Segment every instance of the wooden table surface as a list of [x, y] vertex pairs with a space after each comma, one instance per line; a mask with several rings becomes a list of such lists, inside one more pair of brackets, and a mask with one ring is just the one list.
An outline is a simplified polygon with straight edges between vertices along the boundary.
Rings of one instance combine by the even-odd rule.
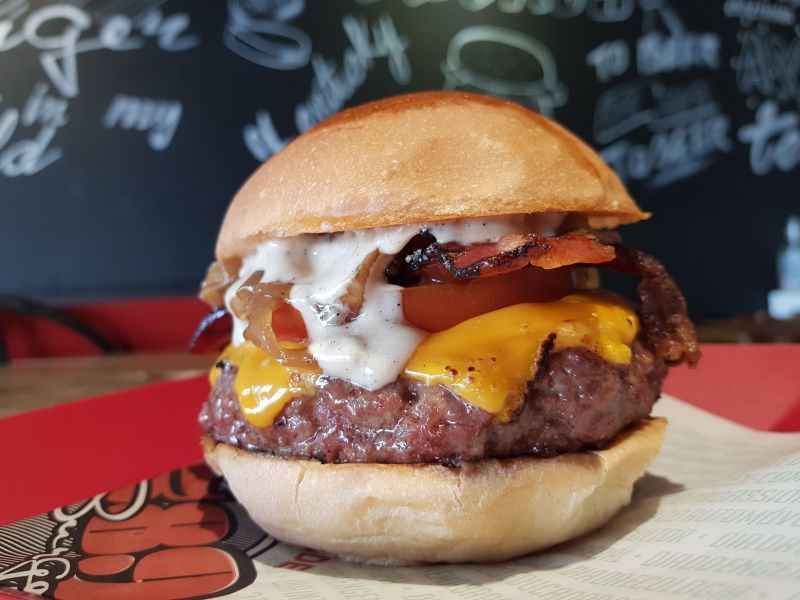
[[211, 367], [216, 355], [166, 354], [125, 354], [74, 358], [30, 359], [22, 360], [0, 367], [0, 418], [32, 410], [153, 382], [185, 378], [203, 374]]

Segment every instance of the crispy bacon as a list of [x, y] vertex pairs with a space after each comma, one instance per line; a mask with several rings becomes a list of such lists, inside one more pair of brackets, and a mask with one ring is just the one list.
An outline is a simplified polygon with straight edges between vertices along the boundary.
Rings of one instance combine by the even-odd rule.
[[495, 242], [463, 246], [455, 244], [438, 244], [432, 234], [424, 232], [412, 240], [409, 244], [386, 268], [387, 278], [393, 283], [405, 286], [449, 282], [503, 274], [523, 268], [530, 264], [545, 269], [551, 269], [578, 264], [603, 265], [641, 278], [638, 288], [643, 335], [656, 354], [672, 364], [687, 363], [693, 366], [699, 360], [700, 352], [695, 330], [688, 316], [685, 300], [680, 290], [661, 264], [650, 255], [621, 245], [618, 238], [600, 234], [575, 232], [553, 237], [525, 234], [507, 236]]
[[701, 355], [695, 329], [688, 316], [687, 306], [684, 296], [675, 282], [663, 266], [653, 257], [643, 252], [620, 245], [616, 245], [616, 257], [608, 266], [617, 271], [641, 277], [637, 289], [641, 304], [639, 312], [641, 317], [643, 334], [656, 355], [663, 358], [670, 364], [677, 364], [685, 362], [692, 366], [697, 363]]
[[601, 264], [614, 260], [614, 247], [602, 242], [594, 234], [572, 233], [554, 237], [547, 237], [535, 234], [515, 234], [506, 236], [495, 242], [462, 246], [454, 243], [438, 244], [430, 233], [424, 233], [416, 237], [405, 251], [387, 266], [387, 278], [401, 284], [445, 282], [500, 275], [532, 265], [545, 269], [552, 269], [575, 264]]
[[546, 269], [553, 269], [576, 264], [601, 264], [606, 263], [614, 259], [615, 255], [614, 247], [602, 243], [596, 239], [585, 235], [573, 234], [552, 238], [552, 242], [548, 242], [549, 250], [540, 256], [531, 259], [531, 265]]
[[[679, 288], [663, 266], [652, 255], [620, 245], [619, 239], [593, 233], [573, 232], [559, 236], [547, 237], [534, 234], [517, 234], [506, 236], [495, 242], [464, 246], [452, 243], [439, 244], [431, 233], [424, 231], [412, 239], [403, 251], [388, 263], [384, 271], [389, 282], [405, 286], [460, 281], [509, 273], [531, 265], [544, 269], [553, 269], [573, 265], [603, 265], [617, 271], [640, 277], [638, 289], [643, 336], [655, 354], [671, 364], [687, 363], [693, 367], [701, 357], [695, 329], [688, 316], [686, 302]], [[286, 360], [291, 359], [279, 348], [272, 327], [272, 312], [289, 291], [287, 284], [260, 284], [260, 274], [256, 274], [254, 281], [245, 282], [234, 298], [234, 312], [250, 321], [245, 337], [258, 345], [270, 347]], [[225, 309], [218, 309], [204, 318], [192, 339], [192, 351], [207, 351], [218, 347], [230, 336], [231, 320]], [[362, 307], [367, 277], [379, 258], [376, 251], [364, 260], [340, 301], [346, 310], [337, 310], [336, 320], [347, 322], [358, 316]], [[217, 307], [225, 290], [230, 284], [239, 265], [213, 263], [203, 289], [205, 299]]]

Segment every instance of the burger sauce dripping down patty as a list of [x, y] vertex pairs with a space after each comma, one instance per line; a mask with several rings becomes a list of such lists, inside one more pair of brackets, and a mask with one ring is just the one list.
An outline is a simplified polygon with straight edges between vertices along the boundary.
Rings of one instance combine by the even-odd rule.
[[[415, 349], [425, 337], [425, 332], [406, 321], [402, 306], [403, 288], [386, 280], [385, 271], [389, 263], [423, 228], [434, 236], [438, 243], [467, 246], [532, 231], [541, 236], [554, 235], [564, 220], [563, 214], [533, 216], [517, 215], [380, 229], [348, 231], [329, 235], [303, 235], [292, 238], [266, 240], [242, 260], [236, 281], [228, 287], [224, 295], [225, 304], [234, 317], [232, 345], [241, 345], [247, 337], [248, 321], [238, 316], [233, 306], [239, 288], [258, 272], [260, 281], [266, 284], [281, 283], [291, 286], [286, 302], [300, 314], [308, 334], [308, 352], [326, 375], [347, 380], [366, 389], [375, 390], [396, 380]], [[358, 316], [346, 300], [365, 263], [372, 263], [364, 280], [359, 282]]]
[[454, 463], [492, 457], [526, 455], [547, 456], [603, 446], [625, 427], [648, 415], [658, 396], [668, 363], [695, 362], [698, 356], [697, 344], [681, 293], [660, 265], [651, 257], [619, 245], [612, 246], [592, 236], [543, 237], [535, 234], [522, 234], [510, 242], [457, 245], [446, 239], [441, 243], [424, 231], [393, 259], [380, 263], [389, 280], [406, 285], [434, 284], [478, 278], [518, 269], [539, 260], [545, 269], [574, 251], [594, 262], [640, 276], [642, 332], [632, 346], [632, 358], [628, 365], [612, 364], [586, 348], [568, 348], [554, 353], [547, 344], [534, 377], [528, 382], [522, 402], [504, 423], [444, 387], [396, 377], [382, 385], [356, 385], [325, 370], [314, 391], [288, 402], [270, 427], [256, 427], [243, 418], [233, 384], [236, 374], [236, 364], [220, 363], [221, 372], [199, 418], [202, 426], [214, 439], [249, 449], [269, 452], [280, 456], [314, 458], [327, 462]]

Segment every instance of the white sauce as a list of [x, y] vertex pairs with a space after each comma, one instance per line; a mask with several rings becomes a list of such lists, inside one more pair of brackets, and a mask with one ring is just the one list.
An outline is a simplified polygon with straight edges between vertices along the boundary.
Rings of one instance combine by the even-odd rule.
[[[563, 219], [563, 215], [540, 215], [461, 220], [425, 225], [404, 226], [264, 240], [243, 262], [238, 279], [226, 292], [225, 303], [232, 315], [231, 301], [239, 286], [256, 271], [263, 271], [262, 282], [293, 283], [288, 302], [301, 313], [309, 335], [309, 351], [326, 375], [345, 379], [369, 390], [375, 390], [395, 380], [426, 333], [404, 322], [402, 307], [402, 288], [386, 282], [383, 274], [386, 264], [423, 228], [428, 229], [440, 243], [455, 242], [467, 244], [496, 240], [511, 233], [534, 233], [553, 235]], [[342, 297], [362, 262], [376, 249], [381, 255], [370, 271], [361, 312], [351, 323], [339, 324], [332, 319], [341, 307], [337, 300]], [[232, 343], [237, 346], [243, 343], [247, 322], [234, 317]], [[333, 305], [334, 310], [318, 311], [320, 305]]]

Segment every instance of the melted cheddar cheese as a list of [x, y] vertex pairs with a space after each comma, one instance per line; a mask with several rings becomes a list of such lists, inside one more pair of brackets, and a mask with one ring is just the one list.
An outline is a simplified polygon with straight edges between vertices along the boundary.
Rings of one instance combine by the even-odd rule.
[[441, 384], [471, 403], [503, 420], [518, 407], [523, 397], [527, 382], [534, 376], [543, 346], [550, 335], [554, 335], [554, 351], [572, 347], [585, 347], [612, 363], [627, 364], [631, 358], [631, 345], [638, 331], [638, 320], [634, 312], [621, 301], [607, 294], [574, 294], [555, 302], [517, 304], [475, 317], [446, 330], [431, 335], [418, 346], [405, 368], [404, 376], [430, 384]]
[[[429, 335], [416, 349], [404, 368], [404, 376], [432, 385], [441, 384], [472, 404], [504, 420], [518, 407], [524, 395], [526, 384], [535, 374], [544, 344], [552, 334], [554, 351], [572, 347], [585, 347], [612, 363], [629, 364], [631, 357], [631, 345], [637, 334], [639, 325], [636, 315], [624, 302], [607, 293], [572, 294], [556, 302], [518, 304], [480, 315], [440, 332]], [[237, 365], [238, 369], [234, 384], [243, 415], [248, 422], [259, 427], [269, 426], [287, 403], [297, 396], [314, 393], [314, 383], [321, 372], [314, 367], [300, 369], [283, 365], [251, 343], [247, 342], [239, 346], [230, 346], [219, 358]], [[218, 372], [215, 368], [210, 375], [212, 386], [216, 381]]]
[[[271, 425], [284, 406], [296, 397], [314, 393], [314, 382], [321, 372], [315, 365], [307, 368], [288, 367], [281, 364], [271, 355], [249, 342], [236, 346], [229, 346], [219, 358], [219, 361], [227, 361], [237, 366], [238, 370], [234, 382], [234, 386], [243, 416], [251, 424], [258, 427], [266, 427]], [[220, 369], [213, 368], [209, 377], [212, 387], [216, 382]]]

